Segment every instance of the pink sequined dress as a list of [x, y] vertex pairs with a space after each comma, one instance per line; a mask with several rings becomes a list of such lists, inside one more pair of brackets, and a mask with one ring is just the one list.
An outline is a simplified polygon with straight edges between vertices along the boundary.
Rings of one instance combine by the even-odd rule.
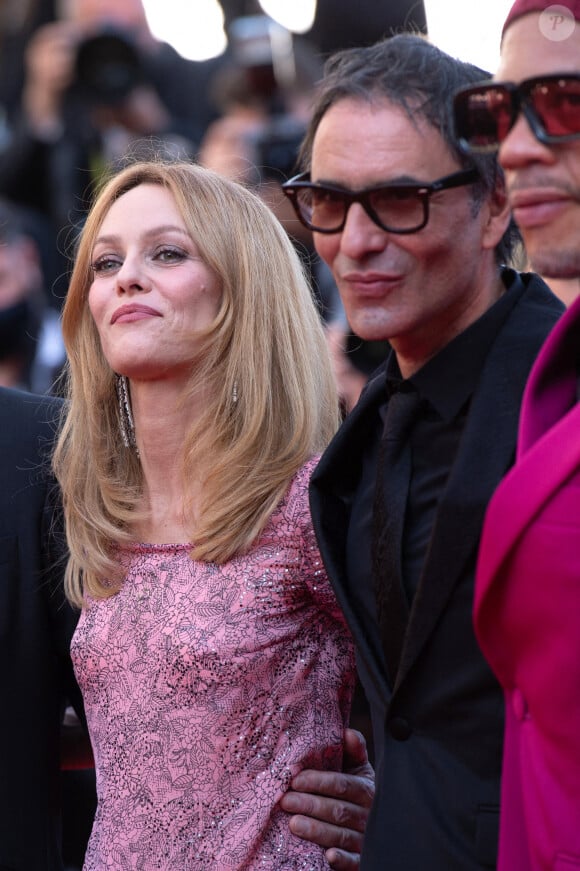
[[91, 601], [81, 616], [72, 644], [73, 663], [84, 697], [97, 774], [98, 807], [84, 865], [85, 871], [155, 871], [236, 871], [258, 869], [315, 871], [328, 868], [323, 850], [292, 835], [278, 803], [294, 774], [306, 767], [340, 769], [342, 733], [348, 719], [354, 675], [354, 659], [351, 639], [321, 563], [310, 521], [307, 491], [313, 460], [299, 472], [253, 551], [222, 566], [190, 560], [188, 545], [134, 545], [124, 556], [130, 566], [121, 592], [106, 600]]

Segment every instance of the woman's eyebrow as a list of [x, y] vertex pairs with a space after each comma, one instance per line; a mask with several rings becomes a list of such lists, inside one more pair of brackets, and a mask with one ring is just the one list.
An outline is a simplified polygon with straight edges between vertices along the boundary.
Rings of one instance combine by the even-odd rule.
[[[141, 235], [146, 239], [167, 232], [176, 232], [189, 239], [190, 236], [186, 229], [178, 225], [164, 224], [150, 228]], [[121, 237], [117, 234], [105, 234], [98, 236], [95, 240], [94, 245], [103, 243], [106, 244], [112, 244], [118, 242]]]

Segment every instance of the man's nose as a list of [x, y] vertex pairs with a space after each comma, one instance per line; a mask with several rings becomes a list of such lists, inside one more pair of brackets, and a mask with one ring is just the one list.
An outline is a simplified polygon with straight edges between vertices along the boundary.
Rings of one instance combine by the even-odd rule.
[[502, 167], [507, 170], [516, 169], [531, 163], [543, 163], [548, 164], [554, 162], [556, 158], [553, 149], [548, 145], [541, 142], [536, 136], [522, 111], [500, 145], [498, 155], [499, 161]]
[[350, 205], [347, 212], [345, 224], [341, 233], [340, 247], [344, 253], [352, 259], [359, 259], [366, 254], [382, 250], [386, 244], [389, 233], [377, 225], [367, 213], [361, 204], [355, 202]]

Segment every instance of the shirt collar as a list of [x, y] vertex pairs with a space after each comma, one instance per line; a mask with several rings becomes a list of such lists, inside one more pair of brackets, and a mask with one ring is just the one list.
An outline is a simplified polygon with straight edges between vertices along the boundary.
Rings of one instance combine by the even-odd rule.
[[518, 273], [510, 269], [503, 269], [501, 275], [506, 291], [489, 309], [433, 357], [424, 366], [408, 379], [403, 380], [394, 351], [389, 354], [386, 369], [386, 387], [388, 397], [398, 390], [417, 390], [423, 401], [429, 403], [444, 421], [450, 422], [456, 417], [474, 393], [487, 355], [502, 326], [525, 289]]

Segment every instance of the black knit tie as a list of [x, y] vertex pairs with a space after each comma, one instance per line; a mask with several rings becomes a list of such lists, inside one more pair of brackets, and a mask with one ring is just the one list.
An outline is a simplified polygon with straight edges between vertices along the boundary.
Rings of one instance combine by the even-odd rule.
[[404, 382], [401, 389], [389, 398], [379, 450], [373, 509], [372, 538], [372, 568], [380, 631], [390, 683], [394, 686], [409, 614], [409, 606], [404, 592], [402, 573], [402, 542], [405, 511], [411, 472], [411, 450], [408, 435], [420, 403], [420, 396], [408, 382]]

